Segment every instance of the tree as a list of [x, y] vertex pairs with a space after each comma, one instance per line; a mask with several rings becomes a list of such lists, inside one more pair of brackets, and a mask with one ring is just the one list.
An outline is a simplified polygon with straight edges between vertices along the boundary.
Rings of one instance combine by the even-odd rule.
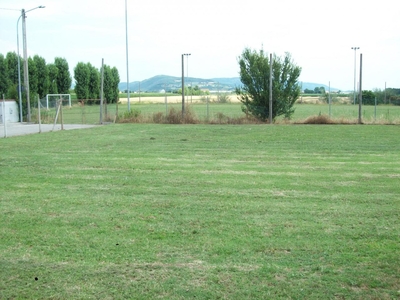
[[58, 94], [57, 82], [58, 74], [58, 69], [56, 65], [54, 64], [48, 64], [47, 66], [49, 77], [49, 94]]
[[314, 89], [314, 93], [319, 94], [325, 94], [325, 92], [326, 92], [324, 87], [315, 87]]
[[[30, 95], [32, 95], [32, 99], [36, 99], [37, 92], [38, 86], [38, 79], [37, 68], [34, 60], [30, 57], [28, 59], [28, 63], [29, 83], [29, 87]], [[30, 104], [33, 105], [33, 103]]]
[[65, 58], [56, 57], [54, 63], [58, 70], [56, 84], [57, 82], [57, 85], [58, 93], [63, 94], [68, 94], [71, 86], [72, 80], [70, 75], [68, 63]]
[[9, 87], [8, 82], [7, 73], [8, 75], [8, 70], [6, 60], [3, 54], [0, 54], [0, 75], [1, 73], [0, 80], [0, 96], [1, 98], [3, 94], [7, 94], [8, 88]]
[[[375, 105], [375, 93], [370, 90], [363, 90], [362, 93], [362, 104], [367, 105]], [[356, 103], [358, 103], [358, 99], [357, 98]]]
[[118, 99], [119, 90], [118, 85], [120, 80], [118, 71], [115, 67], [111, 68], [110, 66], [106, 65], [104, 65], [104, 83], [103, 88], [104, 94], [104, 98], [107, 102], [108, 103], [114, 103], [119, 100]]
[[75, 92], [78, 99], [85, 99], [85, 100], [89, 99], [89, 90], [90, 70], [88, 66], [88, 65], [82, 62], [79, 62], [76, 66], [74, 70], [75, 86]]
[[89, 96], [90, 99], [99, 99], [100, 85], [100, 74], [98, 69], [93, 66], [89, 63], [87, 65], [89, 72], [89, 84], [88, 88]]
[[[8, 52], [6, 56], [6, 62], [8, 71], [7, 76], [9, 81], [9, 85], [18, 85], [18, 55], [14, 52]], [[20, 60], [20, 67], [22, 67], [22, 60]], [[21, 70], [21, 79], [23, 75], [22, 71]]]
[[306, 88], [304, 91], [305, 94], [313, 94], [316, 92], [314, 90], [308, 89]]
[[[240, 70], [240, 78], [243, 86], [236, 88], [236, 93], [243, 105], [242, 110], [251, 114], [259, 120], [266, 121], [269, 117], [269, 86], [270, 64], [269, 57], [265, 54], [263, 50], [257, 51], [246, 48], [238, 59]], [[272, 119], [275, 120], [278, 116], [283, 115], [287, 118], [290, 118], [294, 111], [293, 106], [300, 94], [300, 88], [298, 81], [301, 72], [301, 68], [297, 66], [292, 62], [290, 54], [287, 52], [283, 58], [274, 55], [272, 67], [272, 82], [273, 100]]]
[[44, 98], [49, 92], [50, 81], [49, 80], [49, 72], [45, 59], [37, 55], [36, 54], [33, 58], [34, 63], [35, 61], [38, 82], [37, 83], [37, 94], [38, 92], [40, 98]]
[[113, 94], [110, 103], [115, 103], [118, 101], [119, 93], [119, 86], [120, 78], [118, 70], [115, 66], [111, 69], [112, 77], [112, 90]]

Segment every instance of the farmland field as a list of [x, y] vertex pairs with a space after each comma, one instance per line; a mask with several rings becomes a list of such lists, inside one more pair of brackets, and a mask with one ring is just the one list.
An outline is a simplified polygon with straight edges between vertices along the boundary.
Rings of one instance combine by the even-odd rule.
[[364, 125], [190, 125], [114, 124], [90, 129], [45, 133], [0, 140], [0, 224], [0, 299], [36, 298], [53, 299], [126, 298], [151, 299], [399, 299], [400, 290], [400, 126]]

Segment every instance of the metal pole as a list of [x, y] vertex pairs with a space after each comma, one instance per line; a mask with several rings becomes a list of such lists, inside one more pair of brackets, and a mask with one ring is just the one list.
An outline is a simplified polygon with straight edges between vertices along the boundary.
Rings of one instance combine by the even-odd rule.
[[329, 106], [329, 118], [331, 118], [331, 93], [330, 84], [330, 80], [329, 83], [329, 96], [328, 100]]
[[385, 85], [384, 98], [384, 104], [386, 104], [386, 83], [385, 81]]
[[273, 121], [272, 118], [273, 114], [272, 113], [273, 106], [272, 99], [272, 66], [273, 62], [272, 53], [270, 53], [270, 63], [269, 86], [269, 122], [271, 125]]
[[4, 138], [7, 138], [7, 128], [6, 123], [5, 108], [5, 96], [3, 93], [3, 102], [2, 104], [3, 108], [2, 112], [3, 116], [4, 134]]
[[23, 122], [22, 111], [22, 98], [21, 83], [20, 64], [19, 45], [19, 29], [18, 31], [19, 20], [20, 20], [22, 16], [22, 11], [21, 14], [17, 22], [17, 46], [18, 64], [18, 88], [19, 106], [19, 110], [20, 120], [21, 124]]
[[125, 0], [125, 16], [126, 34], [126, 60], [127, 78], [127, 95], [128, 111], [130, 111], [130, 98], [129, 81], [129, 66], [128, 47], [128, 32], [127, 19], [128, 21], [127, 14], [127, 0]]
[[164, 84], [165, 90], [165, 102], [166, 116], [166, 118], [168, 114], [168, 110], [167, 97], [166, 86]]
[[23, 46], [24, 66], [24, 83], [26, 92], [27, 104], [27, 121], [29, 122], [31, 121], [30, 102], [29, 82], [28, 65], [27, 51], [26, 30], [26, 16], [25, 11], [26, 10], [22, 9], [22, 20], [23, 40]]
[[184, 86], [184, 54], [182, 54], [182, 59], [181, 57], [182, 63], [181, 61], [182, 69], [182, 80], [181, 78], [182, 84], [182, 118], [184, 117], [185, 113], [185, 103]]
[[356, 51], [361, 48], [359, 47], [352, 47], [350, 48], [354, 50], [354, 90], [353, 94], [354, 98], [353, 101], [353, 105], [355, 105], [356, 95]]
[[39, 129], [39, 133], [41, 133], [42, 132], [41, 127], [41, 108], [39, 96], [37, 96], [38, 102], [38, 119]]
[[361, 124], [362, 122], [362, 114], [361, 116], [362, 110], [362, 52], [360, 55], [360, 66], [359, 83], [359, 118], [358, 123]]
[[103, 108], [104, 90], [104, 58], [102, 58], [101, 76], [101, 81], [100, 98], [100, 124], [103, 124]]

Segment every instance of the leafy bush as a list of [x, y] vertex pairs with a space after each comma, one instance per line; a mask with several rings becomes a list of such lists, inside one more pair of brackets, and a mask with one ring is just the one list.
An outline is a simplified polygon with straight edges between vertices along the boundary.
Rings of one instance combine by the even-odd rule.
[[141, 111], [136, 109], [133, 109], [129, 111], [125, 111], [122, 115], [119, 116], [119, 122], [124, 123], [136, 123], [140, 122], [142, 118], [141, 113]]

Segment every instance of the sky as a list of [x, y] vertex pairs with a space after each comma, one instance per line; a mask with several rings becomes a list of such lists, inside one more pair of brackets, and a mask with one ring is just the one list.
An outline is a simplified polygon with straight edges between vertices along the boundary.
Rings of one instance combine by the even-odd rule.
[[[126, 0], [101, 1], [85, 0], [0, 0], [0, 53], [4, 55], [11, 51], [17, 52], [17, 22], [22, 9], [29, 10], [41, 5], [46, 7], [29, 11], [26, 20], [28, 56], [40, 55], [49, 63], [54, 62], [54, 57], [63, 57], [68, 61], [72, 78], [74, 68], [78, 62], [90, 63], [100, 69], [103, 58], [104, 63], [119, 70], [121, 82], [126, 82], [127, 76], [126, 49], [126, 27], [128, 34], [128, 58], [129, 82], [141, 81], [157, 75], [182, 76], [181, 57], [182, 53], [190, 53], [190, 57], [185, 57], [185, 76], [201, 78], [239, 77], [238, 58], [246, 47], [282, 56], [289, 52], [295, 64], [303, 68], [299, 81], [324, 84], [345, 91], [354, 89], [354, 71], [356, 63], [356, 81], [358, 87], [360, 58], [362, 52], [362, 90], [389, 87], [400, 88], [400, 24], [398, 3], [394, 0], [369, 1], [353, 0], [320, 1], [314, 0], [282, 0], [276, 1], [244, 0], [144, 0], [140, 1]], [[19, 21], [19, 49], [22, 57], [22, 42], [21, 21]], [[361, 47], [356, 52], [351, 47]], [[128, 17], [125, 22], [125, 11]]]

